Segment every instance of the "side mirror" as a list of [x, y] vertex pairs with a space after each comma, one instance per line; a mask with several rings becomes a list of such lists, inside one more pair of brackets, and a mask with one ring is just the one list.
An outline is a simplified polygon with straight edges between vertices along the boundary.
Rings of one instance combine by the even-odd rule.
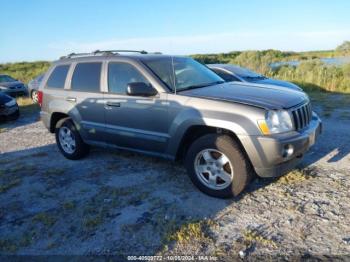
[[142, 96], [147, 97], [154, 96], [158, 93], [157, 92], [150, 84], [147, 84], [143, 82], [132, 82], [134, 83], [129, 83], [127, 87], [127, 94], [131, 96]]

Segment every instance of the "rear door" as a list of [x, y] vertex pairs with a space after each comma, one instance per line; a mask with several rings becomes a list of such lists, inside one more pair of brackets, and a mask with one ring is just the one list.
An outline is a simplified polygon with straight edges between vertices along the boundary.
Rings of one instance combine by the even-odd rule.
[[95, 62], [80, 62], [75, 64], [70, 83], [70, 89], [67, 91], [65, 100], [75, 106], [70, 110], [69, 114], [73, 116], [75, 121], [78, 125], [79, 130], [84, 139], [84, 140], [95, 141], [103, 141], [104, 129], [105, 124], [104, 113], [103, 95], [101, 91], [102, 77], [101, 78], [103, 64], [100, 60]]
[[131, 148], [136, 150], [149, 151], [157, 153], [161, 153], [165, 151], [165, 147], [168, 141], [168, 106], [166, 93], [160, 93], [152, 97], [130, 96], [126, 94], [126, 89], [128, 84], [134, 82], [143, 82], [149, 85], [151, 84], [150, 80], [144, 74], [137, 64], [132, 64], [128, 62], [111, 62], [108, 63], [107, 74], [107, 92], [104, 97], [106, 105], [105, 109], [106, 127], [107, 134], [106, 138], [109, 142], [121, 147]]

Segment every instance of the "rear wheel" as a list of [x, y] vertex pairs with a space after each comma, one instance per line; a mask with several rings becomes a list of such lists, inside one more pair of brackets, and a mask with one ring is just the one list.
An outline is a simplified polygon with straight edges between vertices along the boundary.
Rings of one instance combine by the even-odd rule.
[[59, 121], [56, 126], [55, 132], [56, 142], [59, 149], [64, 156], [69, 159], [74, 160], [80, 159], [87, 155], [89, 151], [89, 146], [83, 142], [80, 135], [71, 119], [66, 118]]
[[192, 181], [202, 192], [215, 197], [225, 198], [239, 195], [250, 181], [253, 175], [253, 173], [249, 162], [241, 150], [238, 144], [230, 137], [226, 135], [209, 134], [199, 138], [191, 145], [188, 151], [185, 162], [188, 173]]

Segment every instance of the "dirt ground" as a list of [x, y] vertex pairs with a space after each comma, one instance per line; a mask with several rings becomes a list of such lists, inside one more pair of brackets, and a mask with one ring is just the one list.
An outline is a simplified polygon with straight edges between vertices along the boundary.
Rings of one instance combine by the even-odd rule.
[[124, 257], [130, 255], [210, 255], [219, 260], [230, 260], [237, 257], [252, 260], [259, 258], [305, 258], [320, 257], [326, 259], [332, 257], [344, 258], [350, 255], [350, 178], [350, 109], [348, 97], [337, 95], [317, 97], [313, 107], [323, 119], [324, 131], [317, 143], [307, 154], [302, 164], [292, 172], [278, 179], [256, 179], [239, 198], [225, 200], [212, 198], [201, 193], [192, 185], [181, 164], [133, 153], [94, 148], [86, 159], [75, 161], [66, 160], [59, 152], [53, 137], [38, 119], [38, 112], [34, 110], [23, 114], [17, 121], [0, 125], [0, 255], [13, 254], [26, 255], [116, 255]]

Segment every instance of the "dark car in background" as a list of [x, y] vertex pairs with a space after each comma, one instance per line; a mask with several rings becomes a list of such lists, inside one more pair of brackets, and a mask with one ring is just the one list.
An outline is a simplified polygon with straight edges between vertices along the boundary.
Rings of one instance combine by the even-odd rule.
[[8, 95], [13, 96], [24, 96], [28, 94], [27, 88], [24, 83], [11, 77], [11, 76], [4, 74], [0, 74], [0, 92], [2, 92]]
[[14, 120], [18, 118], [19, 116], [19, 108], [15, 98], [14, 98], [3, 93], [0, 93], [0, 121], [5, 120]]
[[33, 79], [28, 83], [28, 94], [31, 98], [33, 101], [33, 102], [37, 103], [38, 101], [38, 90], [41, 82], [45, 74], [41, 74], [39, 75]]
[[230, 64], [207, 64], [208, 67], [216, 73], [227, 82], [231, 82], [235, 81], [262, 84], [279, 86], [301, 91], [302, 89], [298, 86], [292, 83], [285, 81], [269, 78], [245, 68], [240, 67], [236, 65]]

